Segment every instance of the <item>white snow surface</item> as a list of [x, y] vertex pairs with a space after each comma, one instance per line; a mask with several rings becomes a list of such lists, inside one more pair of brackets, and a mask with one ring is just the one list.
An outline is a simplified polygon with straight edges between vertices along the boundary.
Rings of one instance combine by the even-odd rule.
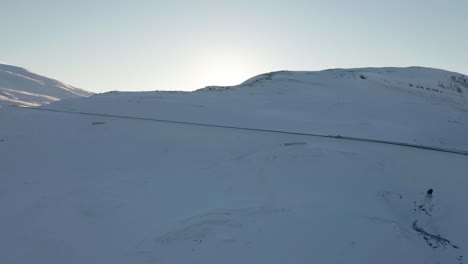
[[330, 135], [340, 135], [401, 142], [456, 149], [468, 150], [468, 77], [462, 74], [427, 68], [414, 67], [410, 68], [395, 68], [341, 69], [316, 72], [279, 72], [264, 74], [253, 78], [238, 86], [230, 87], [209, 87], [193, 92], [148, 92], [138, 93], [112, 92], [76, 100], [58, 102], [46, 107], [53, 109], [173, 120], [212, 124]]
[[22, 68], [10, 65], [0, 64], [0, 107], [8, 105], [33, 106], [38, 106], [62, 99], [69, 98], [88, 96], [93, 94], [86, 91], [43, 76], [32, 73]]
[[[299, 135], [209, 127], [136, 119], [43, 111], [28, 108], [4, 107], [0, 111], [0, 263], [302, 263], [457, 263], [463, 263], [468, 256], [468, 211], [466, 204], [468, 156], [392, 145]], [[257, 76], [236, 87], [210, 87], [191, 93], [174, 92], [110, 93], [56, 102], [43, 107], [55, 110], [169, 120], [308, 133], [318, 133], [389, 140], [462, 150], [468, 150], [467, 84], [465, 75], [427, 68], [383, 68], [375, 69], [330, 70], [321, 72], [279, 72]], [[429, 188], [435, 189], [431, 200], [425, 194]]]

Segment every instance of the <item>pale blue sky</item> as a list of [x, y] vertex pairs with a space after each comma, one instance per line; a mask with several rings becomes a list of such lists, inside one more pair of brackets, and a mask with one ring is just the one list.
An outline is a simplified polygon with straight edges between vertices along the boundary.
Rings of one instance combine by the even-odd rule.
[[328, 68], [341, 68], [375, 66], [427, 66], [468, 73], [468, 1], [464, 0], [303, 0], [274, 1], [254, 0], [219, 1], [209, 0], [188, 1], [124, 0], [0, 0], [0, 62], [16, 65], [94, 92], [113, 90], [192, 90], [213, 84], [222, 85], [236, 84], [254, 75], [275, 70], [320, 70]]

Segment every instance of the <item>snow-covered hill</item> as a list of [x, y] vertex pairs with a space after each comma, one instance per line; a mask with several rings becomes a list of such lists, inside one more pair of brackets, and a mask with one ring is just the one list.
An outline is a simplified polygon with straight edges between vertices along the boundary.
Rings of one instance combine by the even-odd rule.
[[238, 86], [230, 87], [208, 87], [192, 93], [174, 92], [156, 92], [134, 93], [111, 92], [73, 101], [62, 101], [46, 107], [54, 109], [154, 118], [222, 125], [247, 127], [329, 135], [337, 135], [386, 140], [448, 148], [468, 150], [468, 77], [462, 74], [427, 68], [414, 67], [410, 68], [395, 68], [341, 69], [316, 72], [279, 72], [264, 74], [253, 78]]
[[[43, 107], [54, 111], [10, 107], [0, 108], [0, 263], [187, 263], [413, 263], [465, 263], [468, 255], [468, 212], [465, 195], [468, 184], [468, 156], [408, 147], [334, 138], [168, 122], [162, 120], [318, 134], [326, 134], [399, 141], [468, 151], [467, 87], [464, 75], [426, 68], [386, 68], [376, 69], [332, 70], [320, 72], [282, 72], [260, 75], [237, 87], [209, 87], [192, 93], [170, 92], [123, 93], [116, 92], [56, 102]], [[428, 189], [434, 189], [432, 197], [425, 194]]]
[[0, 64], [0, 107], [7, 105], [36, 106], [48, 103], [62, 99], [89, 96], [92, 94], [86, 91], [43, 76], [38, 75], [30, 72], [25, 69], [13, 66], [2, 64]]

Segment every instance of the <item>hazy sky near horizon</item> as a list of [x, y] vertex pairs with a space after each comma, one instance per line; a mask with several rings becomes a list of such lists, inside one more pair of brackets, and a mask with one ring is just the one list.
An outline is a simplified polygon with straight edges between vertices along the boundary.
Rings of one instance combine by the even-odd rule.
[[468, 1], [464, 0], [293, 0], [285, 1], [243, 0], [229, 1], [199, 0], [185, 1], [131, 0], [0, 0], [0, 37], [0, 62], [23, 67], [40, 74], [95, 92], [114, 90], [140, 91], [145, 90], [194, 90], [209, 85], [233, 85], [257, 74], [279, 70], [320, 70], [330, 68], [342, 68], [376, 66], [426, 66], [468, 73]]

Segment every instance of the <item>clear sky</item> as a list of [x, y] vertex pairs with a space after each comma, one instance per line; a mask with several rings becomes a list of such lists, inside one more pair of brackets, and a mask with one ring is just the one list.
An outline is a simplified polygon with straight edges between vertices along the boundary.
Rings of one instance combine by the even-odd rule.
[[341, 68], [375, 66], [428, 66], [468, 74], [468, 0], [344, 0], [233, 0], [229, 1], [201, 0], [175, 0], [169, 1], [147, 0], [0, 0], [0, 62], [24, 67], [34, 72], [95, 92], [115, 90], [192, 90], [209, 85], [233, 85], [260, 73], [279, 70], [320, 70], [328, 68]]

